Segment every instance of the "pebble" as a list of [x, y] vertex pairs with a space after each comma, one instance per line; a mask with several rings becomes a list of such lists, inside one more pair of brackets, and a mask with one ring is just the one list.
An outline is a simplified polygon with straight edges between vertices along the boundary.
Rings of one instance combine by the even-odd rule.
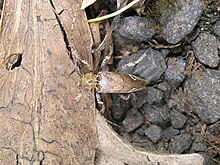
[[192, 152], [204, 152], [208, 149], [207, 148], [204, 143], [198, 141], [194, 141], [196, 142], [193, 142], [191, 149], [194, 151]]
[[130, 99], [126, 100], [121, 98], [118, 94], [112, 94], [112, 100], [114, 103], [112, 107], [111, 108], [111, 115], [112, 117], [116, 122], [121, 121], [125, 118], [127, 111], [133, 106], [130, 104], [131, 100]]
[[220, 121], [219, 121], [214, 124], [210, 126], [210, 130], [213, 135], [215, 136], [219, 136], [220, 134]]
[[138, 51], [138, 52], [130, 56], [122, 58], [119, 63], [118, 66], [119, 66], [118, 71], [122, 73], [131, 74], [133, 74], [142, 78], [146, 79], [149, 84], [153, 83], [157, 81], [161, 78], [161, 76], [165, 71], [166, 67], [165, 60], [163, 57], [163, 56], [159, 51], [149, 48], [147, 49]]
[[137, 134], [133, 134], [132, 136], [132, 140], [131, 143], [136, 146], [144, 148], [148, 149], [146, 150], [154, 151], [156, 150], [156, 146], [155, 145], [152, 141], [148, 140], [147, 140], [146, 136], [141, 136]]
[[146, 90], [142, 90], [142, 91], [136, 93], [136, 101], [137, 99], [136, 104], [138, 109], [139, 108], [144, 104], [146, 103], [151, 104], [158, 104], [158, 105], [163, 103], [163, 93], [162, 91], [157, 89], [153, 87], [148, 87]]
[[152, 37], [156, 32], [157, 31], [153, 28], [156, 27], [156, 22], [155, 20], [142, 17], [136, 16], [128, 16], [130, 17], [121, 18], [121, 22], [117, 29], [114, 31], [116, 31], [122, 36], [128, 39], [130, 39], [137, 42], [141, 42], [146, 41]]
[[163, 128], [168, 126], [170, 121], [169, 110], [169, 109], [166, 105], [162, 106], [151, 105], [149, 104], [144, 104], [144, 105], [141, 110], [144, 115], [145, 119], [146, 120], [151, 123], [154, 124], [161, 126]]
[[170, 97], [172, 86], [166, 81], [164, 81], [160, 83], [157, 85], [157, 88], [163, 92], [164, 100], [165, 102], [169, 102], [168, 101]]
[[164, 131], [164, 135], [166, 140], [169, 140], [174, 137], [174, 136], [179, 134], [181, 132], [179, 130], [174, 128], [172, 127], [173, 126], [169, 127]]
[[219, 59], [217, 45], [217, 40], [215, 36], [211, 34], [205, 33], [201, 33], [199, 36], [192, 44], [193, 47], [195, 52], [195, 55], [199, 62], [203, 63], [203, 64], [213, 68], [218, 66], [219, 62]]
[[165, 36], [165, 39], [168, 43], [175, 44], [182, 40], [183, 38], [193, 30], [199, 19], [204, 9], [204, 1], [202, 0], [177, 0], [170, 6], [173, 6], [173, 8], [168, 8], [164, 10], [170, 10], [165, 13], [169, 13], [168, 14], [161, 18], [160, 21], [163, 26], [162, 35], [163, 36]]
[[166, 80], [173, 86], [177, 87], [182, 83], [185, 78], [184, 71], [185, 73], [186, 61], [180, 58], [170, 58], [167, 63], [167, 69], [165, 73], [165, 80]]
[[180, 134], [182, 135], [178, 135], [172, 138], [169, 144], [169, 149], [171, 153], [176, 153], [180, 154], [182, 153], [190, 147], [192, 143], [192, 139], [191, 135], [187, 134]]
[[161, 128], [159, 126], [155, 125], [150, 125], [145, 131], [145, 135], [154, 143], [156, 143], [162, 138], [162, 134], [163, 132]]
[[220, 118], [220, 70], [213, 70], [207, 69], [206, 71], [202, 72], [196, 71], [192, 76], [192, 77], [187, 80], [184, 86], [184, 91], [188, 101], [193, 106], [195, 113], [199, 116], [202, 121], [209, 124], [209, 123], [213, 123], [219, 120]]
[[124, 120], [123, 119], [122, 123], [125, 128], [127, 132], [130, 132], [136, 129], [142, 125], [144, 124], [144, 118], [141, 113], [137, 110], [136, 109], [132, 109], [128, 111], [126, 116]]
[[179, 128], [177, 129], [183, 128], [183, 127], [187, 120], [187, 117], [181, 113], [182, 112], [172, 110], [170, 113], [170, 115], [171, 123], [174, 128]]
[[220, 38], [220, 21], [217, 21], [213, 26], [213, 31], [216, 36]]

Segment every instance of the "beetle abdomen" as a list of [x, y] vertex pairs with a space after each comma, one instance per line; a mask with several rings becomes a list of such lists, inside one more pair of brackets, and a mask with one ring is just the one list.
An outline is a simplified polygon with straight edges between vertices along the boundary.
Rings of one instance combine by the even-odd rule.
[[144, 89], [145, 88], [147, 83], [146, 80], [140, 78], [133, 75], [127, 74], [118, 73], [110, 72], [99, 72], [97, 75], [97, 84], [96, 91], [99, 93], [129, 93]]

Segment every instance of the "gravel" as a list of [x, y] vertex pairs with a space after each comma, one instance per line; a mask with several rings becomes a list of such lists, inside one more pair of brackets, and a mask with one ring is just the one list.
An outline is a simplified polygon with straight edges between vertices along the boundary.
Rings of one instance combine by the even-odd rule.
[[160, 79], [162, 74], [164, 73], [166, 68], [165, 59], [164, 59], [162, 54], [158, 51], [150, 48], [149, 49], [143, 50], [138, 51], [137, 53], [127, 57], [122, 58], [118, 64], [119, 68], [117, 69], [122, 73], [133, 74], [142, 78], [146, 79], [149, 84], [155, 82]]
[[161, 18], [160, 22], [161, 22], [164, 27], [163, 28], [162, 32], [162, 36], [165, 36], [165, 39], [168, 43], [175, 44], [182, 40], [183, 38], [193, 30], [197, 23], [204, 9], [204, 1], [202, 0], [176, 0], [174, 4], [172, 5], [175, 6], [171, 9], [168, 8], [164, 10], [169, 10], [171, 11], [166, 11], [168, 14]]
[[136, 100], [137, 108], [141, 108], [145, 103], [151, 104], [155, 104], [159, 105], [163, 103], [164, 102], [163, 99], [163, 93], [162, 91], [157, 89], [153, 87], [149, 87], [145, 90], [141, 91], [136, 94]]
[[178, 154], [182, 153], [190, 147], [192, 143], [192, 139], [191, 135], [187, 134], [181, 134], [183, 135], [178, 135], [172, 138], [169, 144], [169, 149], [171, 153], [180, 153]]
[[184, 74], [186, 65], [186, 61], [181, 58], [170, 58], [167, 63], [168, 68], [167, 69], [165, 73], [165, 80], [166, 80], [171, 84], [176, 87], [178, 87], [183, 81], [185, 79], [185, 75]]
[[145, 135], [154, 143], [156, 143], [162, 138], [162, 134], [163, 132], [161, 128], [156, 125], [150, 125], [145, 131]]
[[212, 1], [208, 4], [204, 4], [204, 0], [178, 0], [173, 1], [159, 0], [155, 1], [147, 1], [145, 7], [144, 14], [132, 16], [134, 13], [128, 11], [124, 14], [121, 14], [119, 23], [114, 30], [114, 60], [117, 62], [110, 66], [118, 72], [135, 75], [146, 80], [148, 85], [144, 90], [133, 93], [133, 100], [123, 100], [122, 97], [112, 95], [113, 106], [111, 108], [112, 119], [121, 126], [118, 130], [121, 134], [133, 144], [146, 149], [148, 151], [153, 151], [169, 153], [199, 153], [204, 155], [205, 161], [205, 165], [211, 164], [215, 165], [219, 164], [220, 160], [219, 148], [220, 126], [220, 64], [219, 60], [220, 54], [220, 14], [218, 10], [219, 5], [216, 1]]
[[144, 117], [141, 114], [141, 113], [134, 109], [132, 109], [128, 111], [126, 116], [122, 123], [124, 126], [127, 132], [129, 132], [133, 131], [142, 125], [143, 125], [144, 121]]
[[174, 128], [171, 126], [172, 127], [168, 127], [164, 132], [165, 139], [168, 141], [169, 140], [174, 137], [174, 136], [179, 134], [181, 132], [179, 130]]
[[213, 31], [216, 36], [220, 38], [220, 21], [217, 21], [213, 26]]
[[183, 128], [184, 125], [187, 120], [187, 117], [180, 112], [178, 111], [171, 111], [170, 113], [171, 123], [174, 128]]
[[144, 115], [145, 119], [146, 120], [151, 123], [154, 124], [156, 124], [162, 127], [167, 127], [165, 126], [169, 125], [170, 119], [168, 108], [167, 106], [159, 106], [147, 104], [145, 104], [142, 108], [141, 110]]
[[205, 65], [206, 65], [213, 68], [218, 66], [219, 62], [219, 59], [217, 45], [217, 40], [215, 36], [211, 34], [205, 33], [201, 33], [199, 36], [192, 44], [195, 51], [195, 55], [198, 60], [199, 61]]
[[128, 17], [122, 18], [119, 26], [115, 31], [119, 33], [122, 36], [128, 39], [130, 39], [139, 42], [147, 41], [149, 39], [156, 33], [156, 29], [153, 28], [156, 27], [156, 21], [152, 19], [148, 19], [143, 17], [135, 16], [131, 16], [133, 17]]
[[208, 124], [213, 123], [220, 119], [220, 70], [213, 70], [207, 69], [206, 71], [202, 72], [195, 72], [192, 76], [192, 77], [187, 80], [184, 86], [187, 99], [190, 102], [194, 109], [195, 113], [199, 116], [202, 121]]

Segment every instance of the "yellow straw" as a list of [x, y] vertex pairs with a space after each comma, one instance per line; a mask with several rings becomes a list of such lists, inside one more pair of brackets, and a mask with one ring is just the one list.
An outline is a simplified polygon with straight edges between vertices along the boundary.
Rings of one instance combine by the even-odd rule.
[[119, 10], [115, 12], [108, 15], [107, 15], [100, 17], [92, 19], [89, 19], [88, 22], [90, 23], [104, 20], [118, 15], [120, 14], [131, 7], [135, 4], [141, 0], [135, 0], [131, 2]]

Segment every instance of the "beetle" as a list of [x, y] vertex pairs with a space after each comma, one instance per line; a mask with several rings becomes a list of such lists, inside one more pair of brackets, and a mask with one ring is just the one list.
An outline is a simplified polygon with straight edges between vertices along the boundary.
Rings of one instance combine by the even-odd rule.
[[106, 71], [101, 71], [96, 74], [92, 73], [92, 72], [82, 75], [80, 79], [80, 85], [85, 88], [90, 90], [94, 90], [99, 93], [130, 93], [138, 91], [146, 88], [147, 82], [147, 81], [136, 76], [129, 74], [117, 73]]

